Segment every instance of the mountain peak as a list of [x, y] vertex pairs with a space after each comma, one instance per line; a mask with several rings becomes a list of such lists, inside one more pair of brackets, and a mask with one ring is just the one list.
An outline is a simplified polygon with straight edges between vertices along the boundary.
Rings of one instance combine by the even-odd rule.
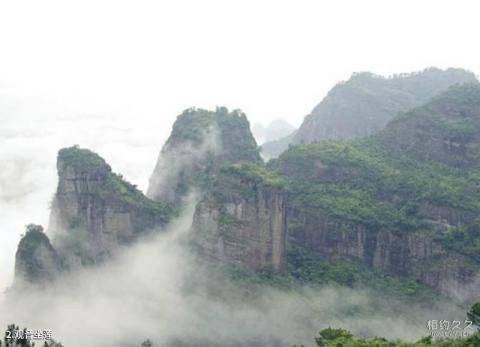
[[87, 149], [81, 148], [77, 145], [66, 148], [61, 149], [58, 153], [57, 160], [57, 169], [60, 174], [64, 172], [70, 166], [74, 171], [81, 172], [89, 172], [98, 171], [111, 172], [111, 167], [107, 164], [105, 160], [96, 153], [92, 151]]
[[384, 128], [388, 122], [398, 114], [428, 102], [431, 98], [447, 89], [454, 84], [473, 83], [478, 83], [474, 74], [466, 70], [451, 68], [444, 70], [433, 68], [429, 68], [418, 72], [403, 74], [399, 74], [388, 77], [379, 76], [369, 72], [354, 73], [349, 80], [337, 84], [306, 118], [293, 139], [293, 143], [310, 143], [328, 139], [351, 138], [366, 136]]
[[230, 111], [225, 107], [217, 107], [215, 111], [192, 108], [186, 110], [179, 115], [173, 126], [171, 134], [161, 151], [154, 171], [151, 177], [147, 195], [156, 200], [164, 201], [178, 205], [192, 188], [196, 189], [204, 187], [218, 170], [219, 166], [226, 162], [261, 162], [258, 148], [250, 129], [249, 123], [244, 113], [239, 110]]

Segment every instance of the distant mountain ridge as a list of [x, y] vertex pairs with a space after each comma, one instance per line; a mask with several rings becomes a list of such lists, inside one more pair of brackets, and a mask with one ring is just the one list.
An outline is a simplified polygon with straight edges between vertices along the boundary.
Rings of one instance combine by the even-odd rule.
[[310, 143], [328, 139], [351, 138], [366, 136], [384, 128], [386, 124], [398, 114], [426, 102], [431, 98], [455, 84], [478, 82], [474, 74], [466, 70], [453, 68], [442, 70], [435, 68], [430, 68], [420, 72], [409, 74], [404, 74], [386, 78], [368, 72], [355, 74], [347, 81], [336, 85], [305, 119], [294, 138], [292, 143]]
[[252, 133], [259, 144], [266, 142], [275, 141], [289, 135], [294, 131], [295, 131], [295, 127], [286, 121], [282, 119], [275, 119], [265, 126], [259, 123], [254, 124], [252, 128]]
[[331, 89], [322, 101], [304, 119], [301, 126], [294, 134], [272, 142], [267, 142], [262, 145], [262, 152], [269, 158], [276, 157], [288, 148], [289, 144], [307, 144], [329, 139], [348, 139], [366, 136], [383, 129], [390, 120], [400, 113], [428, 102], [431, 98], [455, 84], [472, 83], [478, 83], [477, 79], [473, 73], [463, 69], [451, 68], [444, 70], [436, 68], [429, 68], [419, 72], [395, 75], [388, 78], [374, 74], [370, 72], [354, 73], [349, 80], [339, 83]]

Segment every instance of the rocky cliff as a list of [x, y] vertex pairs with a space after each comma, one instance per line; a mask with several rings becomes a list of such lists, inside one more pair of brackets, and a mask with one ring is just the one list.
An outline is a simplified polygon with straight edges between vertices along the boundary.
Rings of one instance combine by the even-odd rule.
[[51, 244], [49, 238], [44, 234], [42, 226], [30, 224], [26, 228], [26, 232], [19, 243], [16, 254], [15, 271], [15, 281], [14, 286], [18, 288], [25, 284], [35, 284], [44, 285], [49, 283], [55, 279], [61, 271], [62, 267], [61, 260], [57, 253]]
[[286, 226], [286, 193], [259, 173], [265, 173], [256, 143], [250, 131], [249, 124], [244, 114], [240, 111], [228, 112], [227, 108], [218, 108], [214, 111], [195, 109], [186, 110], [177, 118], [169, 138], [163, 147], [151, 178], [148, 193], [152, 198], [168, 201], [180, 207], [188, 192], [196, 192], [198, 201], [192, 225], [192, 234], [191, 241], [198, 251], [206, 257], [255, 269], [270, 265], [279, 270], [283, 270]]
[[134, 186], [127, 182], [119, 175], [113, 173], [110, 167], [100, 156], [86, 149], [73, 147], [60, 150], [58, 154], [57, 166], [59, 181], [52, 205], [49, 233], [54, 235], [53, 243], [58, 250], [69, 257], [74, 253], [82, 264], [96, 262], [108, 256], [117, 248], [122, 245], [127, 245], [154, 228], [164, 226], [174, 214], [172, 208], [162, 203], [149, 200]]
[[429, 99], [457, 83], [473, 83], [478, 81], [473, 73], [460, 69], [452, 69], [442, 70], [431, 68], [418, 73], [400, 75], [390, 78], [386, 78], [369, 73], [356, 73], [347, 81], [336, 85], [321, 102], [305, 118], [300, 128], [293, 138], [293, 143], [312, 143], [327, 139], [354, 138], [368, 135], [384, 128], [387, 123], [399, 113], [428, 102]]
[[416, 280], [447, 295], [463, 299], [469, 295], [470, 286], [474, 284], [479, 274], [479, 264], [460, 253], [448, 251], [432, 232], [419, 231], [400, 233], [389, 230], [374, 230], [363, 224], [349, 224], [328, 216], [324, 211], [319, 210], [317, 215], [304, 214], [296, 210], [290, 210], [288, 215], [289, 225], [296, 225], [296, 231], [288, 229], [292, 242], [304, 246], [319, 256], [331, 259], [339, 257], [344, 257], [363, 264], [374, 270]]
[[197, 205], [192, 227], [192, 241], [201, 254], [208, 257], [252, 269], [257, 269], [267, 266], [272, 266], [279, 271], [284, 270], [285, 253], [286, 217], [287, 195], [279, 183], [279, 179], [266, 172], [262, 167], [251, 164], [239, 164], [223, 168], [213, 187]]
[[209, 186], [219, 167], [226, 162], [232, 163], [245, 161], [254, 162], [261, 162], [256, 143], [250, 131], [250, 127], [245, 114], [238, 110], [230, 112], [224, 107], [220, 107], [213, 111], [198, 109], [187, 109], [177, 119], [173, 126], [171, 134], [161, 151], [154, 171], [151, 176], [147, 195], [155, 200], [169, 202], [179, 207], [183, 200], [191, 190], [203, 190]]

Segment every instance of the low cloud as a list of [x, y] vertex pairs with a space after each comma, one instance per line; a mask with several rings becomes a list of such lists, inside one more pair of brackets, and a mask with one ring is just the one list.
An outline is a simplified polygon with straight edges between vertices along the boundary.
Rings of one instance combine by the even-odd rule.
[[425, 324], [428, 319], [462, 318], [454, 306], [444, 306], [430, 309], [410, 307], [406, 308], [399, 302], [382, 300], [366, 291], [339, 287], [330, 287], [319, 289], [306, 288], [296, 291], [283, 291], [263, 286], [252, 292], [238, 286], [214, 272], [193, 255], [184, 240], [189, 230], [194, 208], [191, 204], [185, 214], [166, 230], [160, 231], [154, 237], [122, 250], [112, 261], [97, 267], [80, 270], [61, 278], [50, 287], [10, 295], [0, 308], [0, 325], [12, 322], [34, 329], [52, 329], [55, 338], [63, 342], [67, 347], [94, 346], [139, 346], [147, 337], [160, 346], [169, 346], [176, 341], [208, 346], [290, 346], [296, 343], [311, 345], [312, 339], [319, 329], [330, 326], [347, 328], [358, 334], [369, 335], [382, 335], [393, 338], [414, 339], [427, 333]]

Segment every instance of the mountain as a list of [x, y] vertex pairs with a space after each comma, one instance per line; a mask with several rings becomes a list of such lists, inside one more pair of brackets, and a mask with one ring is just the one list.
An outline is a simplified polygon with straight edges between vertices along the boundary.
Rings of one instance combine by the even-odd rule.
[[185, 110], [177, 119], [173, 126], [171, 134], [161, 150], [154, 171], [151, 176], [147, 196], [155, 200], [167, 202], [179, 206], [188, 193], [198, 189], [205, 189], [211, 183], [211, 178], [215, 176], [221, 164], [228, 162], [234, 163], [244, 161], [261, 162], [256, 142], [251, 133], [249, 123], [244, 113], [239, 110], [229, 111], [224, 107], [220, 107], [213, 111], [192, 108]]
[[[198, 255], [215, 263], [234, 267], [237, 278], [254, 278], [262, 283], [320, 285], [333, 282], [344, 285], [374, 287], [380, 292], [407, 297], [411, 300], [432, 300], [431, 290], [464, 300], [479, 290], [480, 255], [480, 165], [478, 151], [480, 144], [480, 83], [454, 85], [424, 104], [399, 115], [389, 122], [384, 130], [363, 138], [332, 140], [293, 146], [267, 165], [261, 160], [246, 117], [241, 111], [229, 112], [225, 107], [213, 111], [190, 109], [183, 112], [174, 124], [171, 135], [162, 149], [149, 188], [150, 199], [113, 172], [103, 159], [93, 152], [75, 147], [60, 150], [58, 158], [59, 184], [55, 195], [49, 231], [55, 236], [50, 247], [47, 239], [28, 233], [20, 244], [17, 259], [18, 269], [24, 269], [33, 263], [22, 249], [41, 248], [54, 265], [59, 258], [62, 266], [86, 265], [103, 260], [121, 246], [130, 244], [153, 228], [161, 227], [175, 218], [189, 192], [196, 192], [195, 207], [189, 242]], [[35, 248], [26, 247], [32, 238]], [[46, 270], [39, 265], [38, 272]]]
[[385, 145], [394, 152], [406, 154], [419, 160], [427, 160], [438, 161], [453, 167], [468, 167], [477, 166], [480, 162], [480, 90], [477, 85], [456, 86], [451, 88], [440, 96], [435, 98], [426, 105], [408, 112], [388, 124], [383, 136]]
[[41, 226], [31, 224], [26, 227], [26, 232], [19, 243], [16, 254], [15, 271], [15, 281], [14, 286], [19, 287], [23, 286], [25, 283], [46, 285], [55, 279], [61, 271], [62, 267], [61, 260], [57, 253], [51, 244], [49, 238], [45, 235]]
[[197, 204], [192, 225], [191, 239], [199, 253], [208, 258], [215, 259], [227, 264], [233, 264], [250, 269], [258, 270], [271, 265], [276, 271], [283, 271], [285, 267], [285, 239], [287, 231], [286, 215], [287, 209], [287, 192], [283, 187], [281, 179], [265, 169], [262, 164], [248, 163], [227, 164], [222, 167], [211, 188]]
[[297, 130], [295, 130], [288, 135], [284, 137], [264, 143], [261, 147], [261, 152], [262, 156], [266, 161], [273, 158], [277, 158], [282, 152], [284, 152], [293, 141]]
[[183, 112], [177, 119], [173, 126], [172, 132], [162, 149], [155, 169], [151, 177], [148, 193], [154, 200], [165, 201], [180, 206], [189, 192], [196, 191], [198, 200], [192, 225], [191, 241], [198, 252], [208, 258], [220, 260], [225, 263], [235, 263], [255, 270], [272, 263], [277, 270], [283, 269], [284, 259], [285, 213], [286, 193], [273, 185], [268, 185], [268, 179], [260, 175], [253, 177], [247, 176], [243, 170], [254, 165], [263, 165], [246, 116], [239, 110], [230, 112], [225, 108], [218, 108], [214, 111], [198, 109], [190, 109]]
[[[15, 278], [29, 282], [35, 282], [46, 274], [54, 274], [61, 271], [97, 263], [106, 260], [121, 247], [131, 244], [141, 237], [156, 229], [160, 229], [177, 214], [169, 204], [153, 201], [144, 196], [136, 187], [123, 179], [121, 175], [113, 173], [110, 166], [97, 153], [75, 146], [59, 150], [57, 161], [58, 184], [52, 204], [48, 234], [52, 236], [52, 241], [44, 234], [41, 226], [29, 228], [20, 242], [17, 252]], [[45, 277], [51, 279], [56, 276], [49, 275]]]
[[477, 82], [475, 75], [468, 71], [461, 69], [452, 69], [442, 70], [434, 68], [430, 68], [416, 73], [398, 75], [390, 78], [386, 78], [367, 72], [354, 74], [348, 81], [338, 84], [330, 90], [326, 97], [305, 118], [301, 126], [293, 139], [294, 144], [318, 142], [327, 139], [345, 139], [366, 136], [384, 128], [387, 123], [399, 113], [428, 102], [432, 97], [447, 89], [450, 85]]
[[266, 127], [259, 123], [254, 124], [252, 128], [252, 132], [257, 142], [262, 143], [273, 141], [275, 141], [291, 134], [296, 129], [291, 124], [286, 121], [282, 119], [275, 119], [269, 123]]
[[[480, 190], [477, 183], [480, 173], [476, 153], [480, 140], [477, 136], [480, 117], [480, 84], [455, 85], [426, 104], [400, 115], [388, 124], [385, 131], [360, 139], [327, 141], [311, 144], [293, 146], [266, 166], [259, 162], [224, 164], [214, 183], [197, 206], [192, 229], [194, 242], [207, 257], [257, 270], [269, 264], [298, 281], [315, 282], [333, 276], [335, 281], [350, 285], [379, 273], [430, 287], [449, 296], [465, 298], [479, 285], [476, 280], [480, 274], [479, 241]], [[279, 262], [278, 255], [285, 257]]]
[[449, 295], [461, 296], [473, 286], [479, 286], [475, 281], [480, 271], [480, 240], [479, 235], [480, 191], [478, 184], [480, 170], [477, 153], [480, 140], [477, 134], [480, 118], [480, 84], [466, 84], [452, 87], [425, 105], [411, 110], [390, 122], [384, 132], [362, 139], [329, 141], [292, 147], [271, 164], [272, 168], [288, 182], [289, 201], [287, 220], [290, 246], [297, 246], [324, 258], [342, 257], [363, 263], [372, 269], [413, 279]]

